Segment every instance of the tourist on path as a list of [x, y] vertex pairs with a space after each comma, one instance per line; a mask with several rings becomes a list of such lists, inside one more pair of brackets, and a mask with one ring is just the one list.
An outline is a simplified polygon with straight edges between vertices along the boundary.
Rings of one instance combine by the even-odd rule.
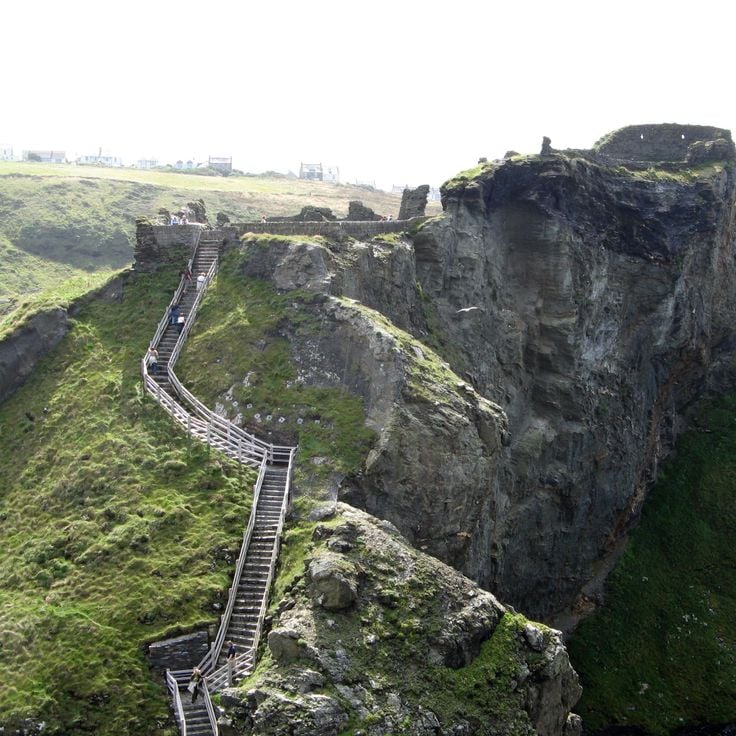
[[191, 694], [191, 703], [195, 703], [199, 693], [200, 684], [201, 684], [203, 677], [201, 670], [197, 667], [195, 667], [192, 673], [190, 681], [188, 685], [188, 689]]
[[186, 320], [184, 316], [180, 314], [178, 317], [177, 322], [177, 326], [178, 334], [181, 334]]
[[192, 282], [193, 274], [188, 264], [187, 266], [181, 273], [181, 279], [183, 279], [183, 296], [187, 293], [188, 289]]
[[169, 325], [176, 325], [178, 321], [179, 315], [179, 304], [175, 304], [170, 308], [169, 321]]
[[153, 346], [149, 346], [149, 348], [145, 358], [149, 373], [153, 375], [158, 375], [158, 360], [159, 356], [157, 350]]
[[230, 687], [234, 686], [234, 671], [236, 655], [236, 649], [235, 645], [231, 640], [225, 643], [228, 647], [226, 656], [228, 669], [228, 684]]
[[205, 280], [205, 275], [202, 271], [197, 278], [197, 292], [201, 291], [203, 287]]

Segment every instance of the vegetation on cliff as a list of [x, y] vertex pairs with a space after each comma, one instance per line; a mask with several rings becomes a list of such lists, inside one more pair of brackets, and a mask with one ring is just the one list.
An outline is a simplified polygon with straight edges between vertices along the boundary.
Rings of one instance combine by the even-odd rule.
[[679, 440], [674, 458], [666, 464], [644, 507], [641, 522], [610, 579], [604, 607], [582, 624], [570, 642], [571, 658], [582, 679], [585, 691], [579, 709], [588, 730], [595, 731], [614, 725], [661, 736], [683, 727], [736, 722], [736, 548], [732, 542], [736, 536], [736, 394], [705, 407], [696, 419], [695, 428]]
[[210, 406], [221, 405], [233, 419], [239, 414], [246, 426], [261, 436], [277, 443], [298, 443], [300, 448], [298, 478], [319, 481], [357, 469], [370, 448], [373, 433], [366, 427], [361, 399], [337, 388], [309, 386], [299, 379], [298, 367], [294, 364], [285, 330], [286, 326], [304, 333], [317, 333], [320, 328], [320, 320], [310, 307], [317, 296], [307, 292], [278, 293], [270, 282], [243, 278], [240, 269], [245, 254], [233, 251], [224, 258], [216, 281], [208, 294], [177, 370], [184, 383]]
[[144, 657], [144, 643], [199, 625], [211, 624], [217, 616], [212, 607], [229, 584], [232, 560], [250, 507], [253, 473], [189, 440], [152, 401], [142, 395], [138, 362], [176, 283], [176, 269], [154, 275], [123, 278], [121, 302], [90, 302], [74, 320], [70, 333], [37, 369], [29, 382], [0, 408], [0, 572], [0, 724], [8, 728], [26, 718], [46, 724], [45, 733], [159, 733], [169, 714], [163, 686], [152, 678]]

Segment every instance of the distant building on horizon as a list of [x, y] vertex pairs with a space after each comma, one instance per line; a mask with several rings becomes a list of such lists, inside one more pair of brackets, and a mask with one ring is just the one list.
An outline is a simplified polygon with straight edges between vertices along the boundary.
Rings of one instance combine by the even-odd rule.
[[0, 160], [10, 161], [14, 160], [13, 147], [7, 144], [0, 144]]
[[37, 161], [45, 163], [66, 163], [66, 155], [65, 151], [55, 150], [24, 150], [22, 154], [22, 159], [25, 161]]
[[154, 159], [141, 159], [136, 162], [135, 167], [141, 169], [150, 169], [158, 167], [158, 160]]
[[82, 165], [96, 165], [112, 167], [123, 167], [123, 162], [120, 157], [102, 154], [102, 149], [96, 154], [84, 155], [77, 158], [76, 163]]
[[332, 165], [328, 165], [323, 168], [323, 181], [338, 183], [339, 181], [339, 167]]
[[174, 166], [175, 169], [180, 170], [187, 170], [196, 168], [196, 163], [190, 159], [186, 161], [181, 160], [177, 160]]
[[232, 157], [218, 157], [208, 156], [208, 167], [224, 174], [228, 174], [232, 173]]
[[305, 163], [301, 162], [300, 165], [299, 178], [307, 180], [316, 180], [323, 181], [323, 168], [321, 163]]
[[376, 189], [375, 180], [363, 180], [355, 179], [355, 185], [361, 187], [368, 187], [372, 189]]

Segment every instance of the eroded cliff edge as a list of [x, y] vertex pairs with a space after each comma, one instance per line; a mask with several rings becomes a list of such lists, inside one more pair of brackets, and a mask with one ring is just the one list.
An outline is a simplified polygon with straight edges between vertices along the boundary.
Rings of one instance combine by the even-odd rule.
[[[406, 239], [378, 238], [368, 243], [271, 240], [245, 239], [249, 256], [243, 275], [271, 279], [280, 290], [305, 290], [324, 294], [325, 324], [351, 325], [360, 339], [338, 342], [332, 329], [293, 344], [296, 360], [310, 367], [303, 380], [345, 385], [362, 396], [379, 438], [362, 471], [342, 480], [340, 492], [344, 499], [392, 522], [417, 546], [445, 560], [526, 613], [547, 620], [564, 610], [583, 609], [589, 604], [582, 592], [636, 516], [660, 461], [669, 452], [690, 405], [709, 388], [717, 390], [730, 381], [734, 315], [734, 170], [732, 161], [636, 169], [580, 152], [560, 152], [487, 164], [448, 183], [443, 190], [445, 213]], [[448, 411], [441, 397], [412, 392], [410, 379], [387, 381], [386, 361], [376, 358], [377, 337], [394, 329], [408, 332], [423, 345], [426, 359], [433, 346], [459, 378], [446, 381], [454, 393], [476, 397], [495, 419], [478, 423], [477, 412]], [[387, 323], [364, 327], [337, 314], [366, 307], [381, 313]]]

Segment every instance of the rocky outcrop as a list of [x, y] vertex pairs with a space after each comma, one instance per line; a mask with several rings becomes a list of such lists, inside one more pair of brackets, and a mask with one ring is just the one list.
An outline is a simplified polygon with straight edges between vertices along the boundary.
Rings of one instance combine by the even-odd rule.
[[376, 214], [371, 208], [366, 206], [360, 200], [354, 200], [349, 202], [348, 214], [346, 219], [350, 221], [374, 221], [381, 220], [381, 216]]
[[427, 200], [429, 189], [428, 185], [422, 185], [414, 189], [406, 188], [403, 193], [398, 218], [400, 220], [407, 220], [416, 217], [421, 217], [425, 215]]
[[48, 354], [62, 339], [69, 329], [69, 315], [73, 316], [81, 306], [91, 299], [98, 299], [110, 302], [120, 301], [126, 275], [112, 279], [103, 286], [78, 299], [67, 307], [58, 307], [37, 312], [20, 322], [17, 327], [0, 340], [0, 403], [18, 389], [30, 375], [40, 360]]
[[36, 313], [22, 325], [0, 342], [0, 401], [2, 401], [20, 387], [36, 366], [37, 362], [59, 343], [68, 330], [68, 318], [66, 309], [58, 308]]
[[582, 158], [557, 155], [493, 166], [474, 180], [444, 189], [445, 218], [427, 225], [414, 241], [418, 282], [436, 310], [435, 323], [458, 352], [452, 366], [469, 377], [477, 390], [503, 407], [509, 419], [510, 445], [486, 554], [485, 572], [469, 560], [463, 568], [475, 571], [483, 584], [532, 615], [547, 617], [567, 606], [585, 604], [575, 596], [637, 515], [660, 462], [671, 449], [688, 406], [701, 395], [712, 368], [732, 353], [731, 337], [736, 305], [734, 258], [734, 171], [729, 166], [702, 179], [673, 176], [656, 180], [596, 165]]
[[[279, 601], [268, 641], [267, 665], [238, 689], [226, 690], [221, 701], [226, 710], [224, 733], [338, 735], [351, 723], [366, 736], [384, 736], [399, 732], [412, 736], [466, 735], [486, 733], [552, 736], [579, 733], [579, 719], [570, 713], [581, 691], [557, 632], [514, 614], [456, 571], [410, 547], [392, 525], [338, 503], [336, 514], [313, 526], [312, 539], [300, 574], [298, 565], [283, 599]], [[331, 570], [341, 578], [347, 568], [357, 577], [349, 612], [324, 607], [322, 580], [316, 570]]]

